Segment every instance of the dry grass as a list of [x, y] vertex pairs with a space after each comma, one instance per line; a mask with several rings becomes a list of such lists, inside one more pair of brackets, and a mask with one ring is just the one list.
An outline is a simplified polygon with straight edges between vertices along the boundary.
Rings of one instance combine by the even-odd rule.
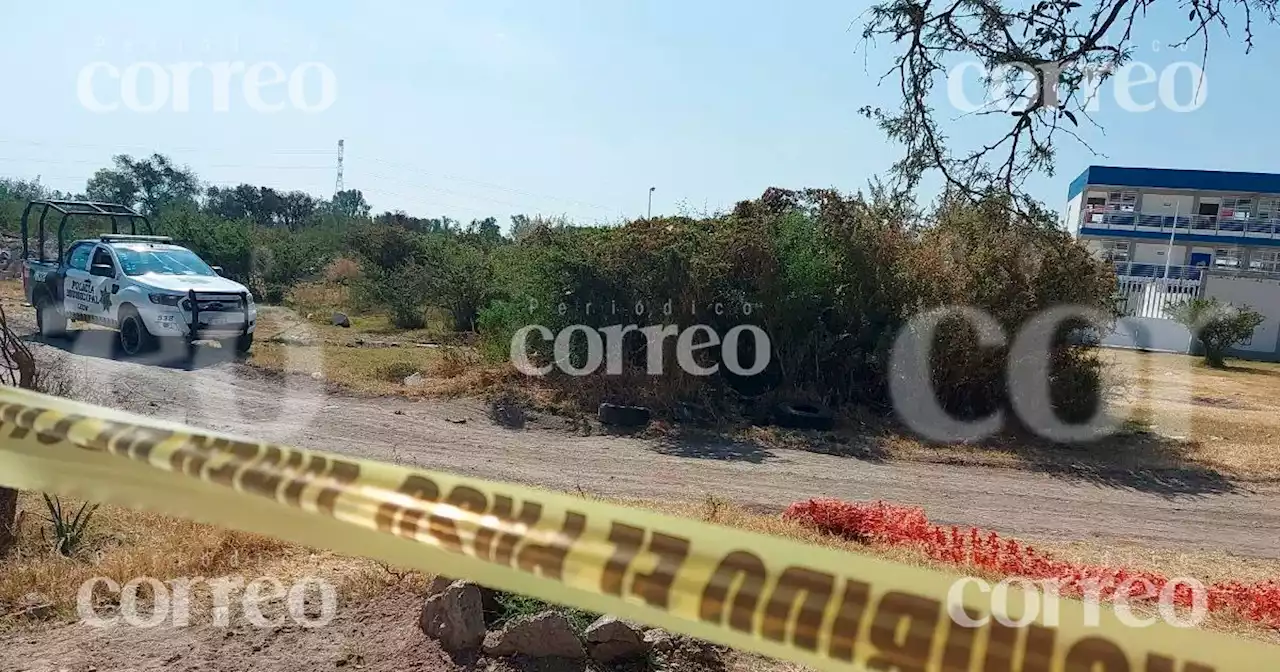
[[[377, 593], [390, 585], [402, 584], [411, 589], [429, 578], [415, 572], [401, 572], [369, 559], [351, 558], [290, 544], [273, 538], [110, 505], [100, 506], [90, 522], [87, 540], [70, 559], [54, 552], [45, 537], [49, 536], [43, 501], [37, 493], [20, 493], [21, 529], [17, 546], [0, 564], [0, 631], [27, 623], [26, 619], [7, 617], [28, 593], [36, 593], [54, 604], [54, 618], [74, 621], [76, 594], [82, 584], [96, 577], [107, 577], [122, 585], [140, 576], [166, 581], [179, 578], [243, 577], [247, 581], [269, 576], [287, 584], [305, 577], [328, 579], [339, 589], [340, 600], [360, 599]], [[196, 606], [211, 598], [204, 583], [193, 587], [192, 597]], [[198, 620], [202, 611], [193, 608], [192, 616]], [[75, 509], [81, 502], [66, 502]]]
[[1126, 372], [1131, 383], [1119, 404], [1133, 410], [1135, 415], [1151, 424], [1153, 431], [1188, 444], [1186, 455], [1192, 461], [1241, 477], [1272, 479], [1280, 478], [1280, 418], [1276, 412], [1276, 401], [1280, 396], [1280, 364], [1232, 360], [1228, 369], [1212, 369], [1201, 364], [1200, 358], [1173, 354], [1146, 354], [1128, 351], [1110, 351], [1116, 369]]
[[[36, 592], [54, 603], [59, 616], [72, 616], [77, 591], [84, 582], [95, 577], [108, 577], [123, 584], [139, 576], [165, 580], [181, 577], [259, 576], [269, 575], [284, 579], [328, 573], [346, 574], [352, 567], [350, 561], [327, 554], [320, 554], [275, 539], [114, 506], [103, 506], [95, 512], [81, 548], [70, 558], [55, 553], [47, 539], [50, 535], [43, 499], [35, 493], [21, 493], [19, 502], [21, 526], [17, 546], [0, 565], [0, 615], [6, 614], [29, 593]], [[321, 559], [327, 556], [333, 560], [328, 568]], [[67, 502], [74, 512], [80, 502]]]
[[[350, 329], [331, 325], [328, 311], [309, 320], [294, 310], [266, 306], [260, 312], [255, 344], [246, 363], [267, 371], [309, 375], [319, 374], [336, 386], [361, 394], [421, 397], [474, 395], [479, 396], [493, 393], [509, 380], [515, 372], [509, 366], [485, 364], [469, 345], [444, 345], [427, 330], [404, 331], [390, 329], [383, 316], [352, 316]], [[414, 385], [403, 385], [404, 379], [416, 373], [422, 380]], [[392, 337], [378, 332], [384, 328]]]
[[406, 394], [410, 389], [400, 381], [413, 373], [427, 371], [439, 357], [433, 349], [409, 347], [363, 348], [336, 345], [302, 346], [268, 342], [254, 345], [248, 365], [271, 371], [311, 375], [319, 373], [328, 381], [355, 392], [375, 395]]
[[941, 445], [920, 441], [885, 419], [855, 408], [844, 413], [838, 430], [830, 434], [788, 431], [773, 427], [752, 427], [740, 430], [737, 438], [772, 447], [813, 450], [872, 458], [1041, 470], [1068, 470], [1080, 473], [1158, 470], [1184, 470], [1215, 473], [1223, 477], [1251, 481], [1280, 481], [1280, 417], [1275, 412], [1275, 399], [1280, 398], [1280, 364], [1235, 361], [1229, 369], [1217, 370], [1202, 366], [1199, 358], [1180, 355], [1105, 349], [1102, 354], [1115, 383], [1114, 411], [1129, 418], [1116, 433], [1093, 443], [1058, 447], [1025, 438], [1004, 438], [977, 444]]

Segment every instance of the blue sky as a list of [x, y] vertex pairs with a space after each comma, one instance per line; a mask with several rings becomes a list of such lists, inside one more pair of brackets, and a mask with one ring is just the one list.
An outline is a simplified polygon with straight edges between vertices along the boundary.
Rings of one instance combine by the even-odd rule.
[[[82, 191], [85, 179], [117, 153], [165, 152], [212, 183], [257, 183], [327, 195], [332, 192], [337, 139], [346, 139], [346, 186], [363, 190], [375, 209], [464, 218], [520, 213], [564, 214], [583, 221], [611, 221], [643, 215], [650, 185], [655, 213], [715, 211], [760, 194], [767, 186], [861, 188], [900, 155], [856, 109], [897, 104], [892, 85], [877, 86], [891, 45], [861, 51], [854, 24], [866, 3], [831, 1], [764, 4], [662, 0], [643, 2], [332, 3], [227, 1], [201, 4], [138, 0], [123, 2], [20, 3], [8, 8], [0, 54], [11, 99], [0, 107], [0, 175], [33, 178], [60, 189]], [[1033, 179], [1031, 191], [1054, 207], [1063, 205], [1068, 182], [1089, 163], [1164, 167], [1279, 172], [1280, 140], [1272, 129], [1280, 94], [1271, 82], [1279, 61], [1274, 29], [1260, 28], [1259, 46], [1247, 57], [1238, 39], [1218, 36], [1208, 68], [1205, 105], [1194, 112], [1124, 112], [1104, 87], [1096, 117], [1107, 133], [1088, 127], [1082, 133], [1104, 157], [1064, 141], [1057, 176]], [[190, 110], [93, 112], [77, 98], [77, 77], [87, 65], [186, 62], [276, 62], [287, 72], [308, 61], [330, 68], [337, 84], [333, 105], [313, 115], [289, 108], [273, 114], [250, 110], [235, 79], [227, 112], [214, 112], [211, 76], [192, 76]], [[1155, 47], [1179, 37], [1186, 15], [1155, 15], [1139, 30], [1136, 56], [1159, 72], [1174, 61], [1198, 60], [1199, 54]], [[945, 126], [955, 138], [979, 140], [983, 123], [963, 120]], [[93, 89], [102, 101], [120, 99], [120, 83], [99, 76]], [[1134, 93], [1140, 103], [1155, 98], [1154, 84]], [[1183, 73], [1180, 98], [1191, 98], [1191, 80]], [[303, 89], [318, 98], [318, 76]]]

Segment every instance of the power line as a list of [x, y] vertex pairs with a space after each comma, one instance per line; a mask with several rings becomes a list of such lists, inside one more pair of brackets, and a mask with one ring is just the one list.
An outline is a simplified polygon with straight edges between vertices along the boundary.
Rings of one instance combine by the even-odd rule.
[[[295, 170], [321, 170], [326, 171], [331, 170], [331, 166], [285, 165], [243, 164], [207, 164], [201, 168], [249, 168]], [[57, 164], [94, 164], [101, 165], [100, 161], [93, 160], [59, 159], [45, 159], [18, 157], [0, 157], [0, 162], [42, 163]]]
[[427, 176], [468, 183], [508, 192], [529, 197], [553, 200], [615, 212], [617, 208], [607, 206], [577, 199], [572, 199], [516, 189], [492, 183], [445, 174], [435, 173], [417, 168], [373, 157], [363, 157], [369, 160], [395, 168], [421, 174]]
[[[181, 152], [232, 152], [240, 154], [246, 153], [239, 149], [176, 147], [169, 147], [158, 149], [155, 145], [103, 144], [69, 143], [0, 138], [0, 143], [7, 144], [23, 144], [32, 146], [89, 149], [139, 149], [152, 153]], [[260, 153], [278, 155], [332, 155], [334, 150], [326, 149], [303, 149], [272, 149], [262, 150]]]
[[487, 211], [475, 207], [463, 205], [448, 201], [434, 199], [430, 200], [421, 197], [404, 195], [400, 193], [383, 189], [379, 187], [361, 188], [362, 193], [363, 192], [385, 195], [400, 199], [403, 201], [416, 202], [420, 205], [426, 206], [429, 208], [442, 206], [475, 214], [490, 215]]
[[442, 187], [437, 187], [429, 185], [406, 181], [398, 178], [377, 173], [367, 173], [371, 177], [420, 189], [424, 189], [453, 195], [483, 201], [515, 208], [526, 209], [527, 205], [504, 200], [462, 192]]
[[[400, 163], [372, 157], [361, 157], [399, 170], [433, 178], [471, 184], [481, 187], [535, 199], [544, 199], [616, 214], [621, 209], [593, 202], [518, 189], [490, 182], [430, 171]], [[243, 156], [246, 152], [236, 149], [186, 147], [158, 149], [153, 145], [69, 143], [5, 138], [0, 138], [0, 143], [45, 147], [107, 149], [115, 150], [138, 149], [150, 153], [233, 153]], [[533, 209], [526, 204], [447, 188], [414, 183], [386, 175], [370, 173], [371, 177], [396, 182], [417, 188], [430, 190], [525, 210]], [[258, 163], [228, 163], [224, 164], [207, 164], [198, 168], [207, 169], [331, 170], [334, 166], [292, 165], [266, 165]], [[335, 156], [332, 149], [265, 149], [254, 153], [285, 156]], [[40, 158], [0, 157], [0, 161], [59, 164], [101, 164], [99, 160], [56, 159]], [[337, 173], [335, 181], [335, 192], [344, 190], [345, 141], [340, 139], [337, 154]], [[225, 182], [202, 180], [210, 184]], [[395, 195], [383, 189], [383, 193]]]

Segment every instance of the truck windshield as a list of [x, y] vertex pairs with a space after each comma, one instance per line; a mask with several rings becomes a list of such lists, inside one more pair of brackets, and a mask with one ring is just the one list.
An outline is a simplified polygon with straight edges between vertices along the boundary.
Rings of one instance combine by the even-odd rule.
[[217, 274], [194, 253], [185, 249], [144, 249], [117, 247], [116, 252], [125, 275], [136, 276], [151, 273], [163, 275], [212, 276]]

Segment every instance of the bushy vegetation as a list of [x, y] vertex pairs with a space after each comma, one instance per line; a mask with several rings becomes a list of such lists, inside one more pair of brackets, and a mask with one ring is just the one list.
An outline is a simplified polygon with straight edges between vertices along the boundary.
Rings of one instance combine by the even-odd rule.
[[[708, 324], [721, 335], [740, 323], [757, 325], [769, 335], [774, 365], [750, 381], [723, 373], [695, 380], [675, 365], [670, 352], [661, 377], [611, 376], [599, 383], [606, 393], [649, 403], [683, 393], [722, 395], [728, 391], [757, 392], [763, 386], [839, 404], [852, 403], [889, 408], [889, 353], [895, 337], [910, 318], [933, 307], [970, 305], [991, 315], [1011, 337], [1033, 316], [1060, 303], [1106, 311], [1115, 278], [1047, 217], [1012, 218], [1003, 202], [948, 200], [922, 216], [885, 197], [845, 196], [832, 191], [769, 191], [761, 199], [740, 203], [730, 215], [704, 219], [673, 218], [635, 221], [617, 229], [542, 229], [524, 238], [495, 268], [501, 296], [481, 312], [480, 334], [490, 353], [504, 353], [515, 331], [526, 324], [544, 324], [554, 333], [574, 323], [598, 327], [614, 324]], [[941, 403], [955, 414], [976, 415], [1007, 405], [1007, 348], [979, 349], [973, 330], [958, 320], [943, 324], [930, 366]], [[1065, 325], [1052, 350], [1053, 396], [1064, 419], [1086, 415], [1095, 407], [1101, 368], [1089, 349], [1069, 342], [1070, 325]], [[643, 373], [647, 354], [643, 337], [632, 335], [623, 347], [627, 372]], [[549, 362], [552, 344], [533, 338], [530, 356]], [[581, 364], [586, 354], [580, 349], [571, 352], [571, 364]], [[586, 394], [600, 387], [577, 386]]]
[[[754, 325], [768, 335], [769, 367], [745, 379], [720, 366], [715, 375], [692, 375], [676, 364], [675, 337], [651, 348], [642, 333], [630, 333], [622, 339], [620, 370], [574, 378], [554, 369], [542, 380], [585, 408], [599, 401], [646, 404], [661, 409], [689, 400], [725, 406], [735, 398], [772, 394], [805, 397], [835, 405], [857, 404], [887, 411], [890, 405], [889, 354], [895, 338], [912, 317], [935, 307], [969, 305], [991, 315], [1011, 338], [1032, 316], [1061, 303], [1107, 311], [1115, 279], [1045, 213], [1012, 215], [1007, 198], [945, 198], [925, 213], [881, 193], [851, 196], [828, 190], [772, 190], [721, 215], [640, 219], [617, 227], [581, 227], [561, 219], [514, 217], [507, 237], [492, 218], [463, 223], [447, 218], [418, 218], [399, 211], [372, 216], [359, 191], [343, 192], [328, 200], [247, 185], [198, 191], [194, 176], [159, 157], [138, 161], [124, 157], [90, 184], [152, 215], [157, 229], [190, 246], [227, 275], [250, 285], [265, 303], [283, 303], [294, 290], [313, 293], [317, 283], [337, 288], [353, 302], [343, 310], [385, 314], [395, 328], [477, 333], [479, 353], [493, 361], [508, 359], [514, 333], [529, 325], [543, 325], [554, 334], [572, 325], [674, 325], [678, 331], [705, 324], [721, 337], [740, 325]], [[980, 348], [974, 330], [958, 319], [944, 322], [929, 365], [940, 402], [953, 413], [976, 417], [1010, 405], [1005, 383], [1008, 347]], [[1065, 325], [1052, 345], [1052, 396], [1063, 419], [1088, 415], [1096, 405], [1101, 369], [1090, 348], [1068, 340], [1071, 325]], [[553, 361], [552, 343], [535, 334], [525, 354], [539, 366]], [[578, 337], [560, 365], [582, 366], [587, 360], [586, 339]], [[722, 365], [726, 356], [718, 346], [697, 350], [699, 365]], [[739, 362], [755, 362], [754, 338], [738, 339]], [[5, 194], [28, 196], [38, 185], [16, 185]], [[660, 363], [660, 374], [647, 374], [651, 359]]]
[[1190, 330], [1202, 347], [1206, 364], [1219, 368], [1225, 366], [1225, 359], [1229, 349], [1250, 339], [1255, 329], [1265, 321], [1265, 316], [1247, 306], [1238, 307], [1228, 304], [1223, 304], [1215, 298], [1196, 297], [1186, 300], [1172, 308], [1171, 316]]

